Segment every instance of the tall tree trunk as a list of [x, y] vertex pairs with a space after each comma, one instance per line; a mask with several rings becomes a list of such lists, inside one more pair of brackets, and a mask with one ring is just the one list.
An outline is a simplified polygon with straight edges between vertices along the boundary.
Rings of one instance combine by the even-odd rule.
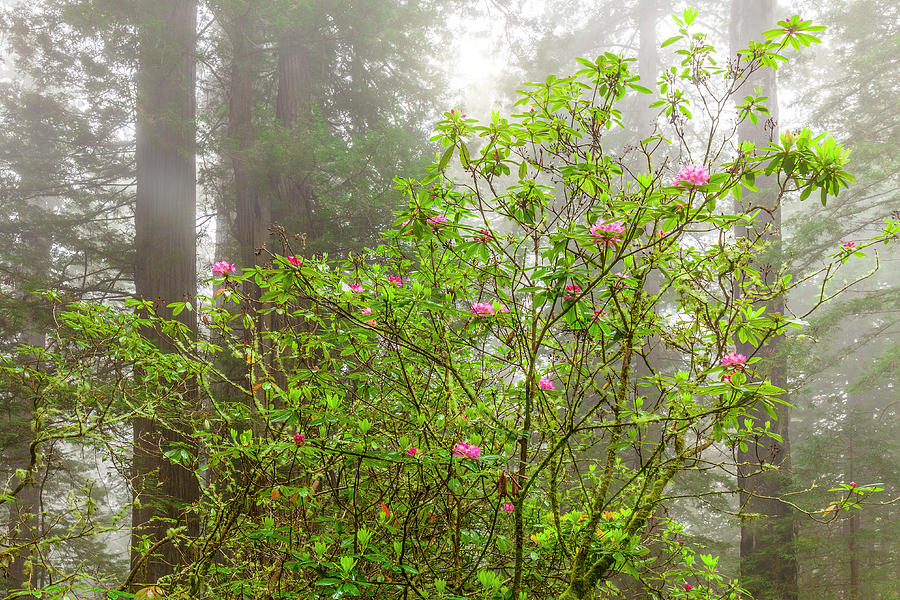
[[[31, 481], [15, 497], [14, 501], [9, 504], [8, 527], [10, 543], [22, 545], [22, 549], [13, 555], [12, 563], [6, 569], [3, 581], [7, 591], [19, 588], [36, 588], [42, 585], [46, 570], [40, 565], [40, 561], [32, 559], [37, 544], [44, 534], [42, 511], [42, 487], [38, 482], [42, 466], [37, 464], [36, 472], [30, 473]], [[26, 268], [19, 294], [26, 311], [25, 319], [26, 327], [19, 340], [23, 344], [37, 348], [46, 348], [46, 337], [38, 315], [31, 313], [27, 296], [37, 286], [43, 287], [47, 274], [44, 265], [50, 264], [52, 240], [34, 230], [22, 232], [22, 243], [34, 252], [34, 263]], [[34, 416], [34, 399], [22, 398], [6, 428], [12, 439], [2, 473], [15, 484], [19, 483], [14, 473], [19, 469], [26, 469], [31, 462], [31, 444], [35, 437], [31, 427]], [[51, 212], [57, 203], [52, 198], [41, 198], [28, 202], [38, 210]], [[28, 282], [33, 277], [37, 282]]]
[[[859, 526], [859, 511], [852, 511], [844, 522], [844, 532], [847, 544], [847, 555], [849, 575], [848, 590], [848, 600], [860, 600], [859, 593], [859, 555], [857, 543], [857, 538]], [[848, 459], [845, 477], [847, 482], [855, 481], [856, 476], [855, 471], [854, 441], [856, 437], [854, 422], [856, 415], [852, 408], [854, 404], [852, 397], [848, 403], [848, 410], [844, 429], [847, 446]]]
[[[135, 279], [137, 295], [153, 302], [160, 316], [171, 317], [166, 304], [188, 300], [192, 303], [196, 292], [196, 244], [195, 71], [196, 0], [152, 0], [141, 3], [139, 63], [137, 78], [137, 116], [136, 139], [137, 189], [135, 221], [137, 260]], [[153, 419], [136, 418], [133, 425], [135, 503], [132, 514], [132, 568], [142, 557], [136, 546], [143, 535], [155, 542], [165, 539], [168, 528], [186, 524], [188, 537], [198, 535], [199, 521], [186, 510], [199, 499], [198, 482], [190, 470], [171, 463], [161, 455], [170, 444], [184, 441], [182, 436]], [[140, 584], [153, 583], [185, 562], [176, 543], [168, 542], [142, 564], [135, 581]], [[177, 318], [196, 333], [196, 312], [185, 310]], [[153, 330], [146, 332], [165, 351], [174, 351], [173, 345]], [[187, 402], [196, 397], [195, 390], [185, 388], [183, 393]]]
[[[310, 147], [308, 137], [312, 135], [311, 103], [313, 80], [311, 68], [310, 40], [304, 39], [303, 31], [291, 30], [282, 35], [278, 45], [276, 116], [280, 124], [292, 137], [299, 148]], [[289, 213], [297, 218], [300, 232], [310, 238], [317, 238], [320, 232], [316, 231], [314, 215], [314, 198], [311, 185], [313, 162], [310, 152], [301, 159], [292, 161], [290, 172], [277, 172], [278, 207], [272, 214], [277, 222]]]
[[[252, 157], [257, 140], [257, 134], [253, 119], [253, 111], [257, 100], [256, 81], [262, 71], [258, 60], [259, 52], [254, 48], [258, 31], [254, 5], [249, 5], [246, 11], [226, 17], [226, 26], [232, 42], [232, 53], [228, 98], [230, 151], [234, 179], [236, 230], [241, 256], [241, 266], [245, 268], [264, 267], [269, 261], [266, 249], [272, 217], [271, 187], [265, 185], [264, 168]], [[246, 387], [252, 390], [258, 405], [265, 406], [267, 392], [255, 384], [266, 377], [266, 368], [262, 361], [271, 362], [270, 349], [264, 336], [272, 327], [272, 315], [261, 312], [260, 298], [263, 290], [252, 280], [244, 282], [244, 293], [249, 304], [241, 309], [254, 316], [254, 327], [244, 329], [244, 343], [257, 358], [248, 363]]]
[[[229, 136], [232, 147], [230, 151], [234, 180], [237, 237], [241, 253], [241, 266], [249, 268], [265, 263], [265, 255], [257, 250], [266, 246], [268, 230], [271, 224], [271, 206], [270, 199], [262, 185], [259, 169], [254, 166], [251, 155], [256, 135], [253, 122], [253, 109], [256, 103], [255, 82], [260, 68], [254, 59], [255, 52], [252, 46], [253, 33], [249, 15], [237, 15], [228, 26], [232, 44], [232, 58], [228, 104], [229, 116]], [[259, 289], [255, 285], [250, 294], [254, 301], [258, 299]]]
[[[794, 541], [793, 515], [789, 506], [777, 499], [789, 488], [790, 480], [789, 409], [782, 405], [776, 410], [778, 422], [772, 423], [772, 431], [782, 437], [781, 443], [767, 437], [748, 441], [748, 450], [739, 452], [738, 484], [742, 509], [745, 513], [760, 514], [762, 518], [744, 520], [741, 529], [741, 581], [758, 600], [796, 600], [798, 596], [796, 551]], [[781, 214], [774, 178], [764, 181], [757, 180], [760, 192], [755, 195], [745, 195], [745, 201], [765, 208], [752, 226], [735, 233], [755, 240], [757, 236], [772, 245], [755, 265], [767, 284], [771, 283], [778, 274], [781, 264]], [[752, 40], [760, 40], [762, 32], [772, 27], [775, 21], [773, 0], [732, 0], [731, 33], [732, 56]], [[741, 142], [752, 141], [757, 150], [769, 143], [771, 132], [777, 131], [778, 106], [775, 70], [766, 68], [758, 70], [743, 83], [742, 91], [749, 95], [759, 86], [771, 112], [770, 120], [761, 118], [756, 125], [746, 119], [739, 126], [738, 134]], [[748, 356], [759, 355], [766, 358], [768, 369], [763, 373], [774, 385], [787, 389], [787, 363], [773, 339], [761, 347], [748, 343], [738, 343], [737, 351]], [[779, 297], [766, 305], [766, 312], [784, 313], [784, 298]], [[751, 411], [756, 424], [761, 425], [770, 418], [760, 405]], [[747, 204], [736, 207], [739, 212], [747, 209]], [[740, 290], [740, 280], [736, 285], [736, 291]], [[745, 58], [738, 65], [746, 66]]]

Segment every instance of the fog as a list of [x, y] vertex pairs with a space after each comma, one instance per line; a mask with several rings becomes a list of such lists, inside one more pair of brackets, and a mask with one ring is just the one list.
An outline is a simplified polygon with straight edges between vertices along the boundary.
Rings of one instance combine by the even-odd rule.
[[[0, 598], [342, 598], [629, 598], [892, 599], [900, 596], [900, 359], [900, 153], [900, 7], [886, 0], [684, 2], [547, 0], [216, 0], [5, 0], [0, 12]], [[687, 444], [709, 442], [660, 485], [661, 495], [639, 520], [641, 493], [628, 509], [635, 482], [650, 481], [654, 459], [678, 457], [685, 440], [665, 445], [668, 423], [686, 417], [668, 408], [677, 371], [700, 372], [694, 398], [726, 394], [703, 378], [735, 355], [751, 357], [760, 379], [785, 391], [767, 414], [748, 391], [732, 436], [712, 432], [715, 406], [689, 422]], [[694, 275], [672, 276], [674, 261], [638, 274], [637, 260], [656, 260], [677, 217], [645, 222], [652, 241], [599, 267], [577, 251], [567, 264], [582, 280], [548, 267], [552, 251], [593, 240], [603, 261], [619, 239], [595, 227], [621, 223], [625, 240], [638, 239], [627, 227], [657, 196], [674, 199], [686, 165], [708, 167], [705, 183], [737, 185], [737, 192], [699, 187], [714, 206], [704, 220], [678, 224], [673, 253], [698, 259]], [[576, 161], [557, 146], [580, 123], [562, 100], [546, 102], [546, 128], [559, 136], [505, 144], [506, 123], [528, 124], [550, 75], [586, 80], [604, 56], [632, 58], [616, 107], [593, 114], [592, 146]], [[607, 335], [585, 362], [620, 344], [629, 348], [592, 375], [584, 393], [563, 389], [528, 408], [491, 411], [570, 356], [565, 349]], [[556, 452], [555, 423], [592, 416], [619, 369], [638, 435], [621, 441], [619, 412], [573, 435], [582, 451]], [[777, 50], [777, 68], [752, 69], [737, 86], [738, 51], [776, 27], [797, 32], [791, 16], [826, 27]], [[416, 432], [475, 426], [486, 460], [459, 476]], [[735, 317], [708, 319], [686, 300], [716, 278], [727, 307], [789, 273], [791, 281]], [[599, 300], [604, 281], [624, 271], [625, 289], [642, 288], [622, 324], [650, 314], [632, 347], [605, 317], [617, 300]], [[483, 262], [494, 283], [451, 277], [412, 284], [404, 278], [436, 255]], [[439, 291], [464, 315], [425, 318], [424, 331], [390, 312], [436, 304]], [[618, 76], [611, 68], [568, 100], [597, 108]], [[764, 336], [709, 332], [764, 312], [775, 322]], [[433, 331], [436, 347], [415, 355], [431, 364], [392, 376], [405, 348], [429, 343]], [[804, 131], [833, 136], [850, 158], [810, 143], [803, 169], [800, 146]], [[577, 557], [585, 547], [606, 571], [582, 590]], [[411, 445], [427, 457], [403, 475], [364, 460], [404, 461]], [[743, 181], [738, 169], [765, 168], [753, 153], [797, 155]], [[546, 195], [536, 217], [512, 202], [537, 185]], [[853, 176], [835, 195], [816, 190], [843, 168]], [[540, 284], [567, 290], [543, 306], [545, 290], [523, 274], [542, 269]], [[552, 342], [516, 343], [556, 324], [562, 327]], [[592, 298], [589, 326], [565, 311]], [[571, 360], [551, 378], [558, 387], [581, 365]], [[701, 269], [731, 252], [730, 267], [712, 275]], [[606, 503], [585, 501], [593, 488], [617, 490]], [[590, 189], [577, 173], [609, 167]], [[404, 277], [376, 290], [366, 274]], [[577, 529], [596, 514], [597, 540]], [[520, 325], [487, 325], [486, 312]], [[611, 514], [631, 519], [615, 536]], [[636, 199], [628, 214], [607, 207]], [[444, 221], [462, 237], [440, 238]], [[738, 111], [765, 104], [752, 121]], [[691, 196], [683, 215], [705, 205]], [[321, 299], [302, 291], [320, 281]], [[676, 562], [685, 543], [697, 554]], [[757, 215], [735, 225], [729, 213]], [[446, 459], [466, 459], [445, 443]], [[424, 542], [407, 551], [407, 535]], [[756, 243], [752, 260], [738, 253]]]

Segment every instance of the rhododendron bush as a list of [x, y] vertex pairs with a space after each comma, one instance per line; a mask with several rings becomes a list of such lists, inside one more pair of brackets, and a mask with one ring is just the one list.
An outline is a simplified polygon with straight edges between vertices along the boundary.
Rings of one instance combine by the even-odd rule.
[[[203, 524], [197, 540], [173, 523], [170, 542], [182, 548], [185, 561], [159, 586], [174, 598], [398, 598], [612, 598], [623, 579], [634, 579], [658, 597], [737, 598], [740, 584], [722, 577], [668, 513], [667, 486], [680, 471], [697, 468], [704, 450], [715, 444], [729, 454], [769, 428], [744, 417], [760, 401], [771, 408], [783, 392], [764, 378], [764, 356], [735, 354], [736, 339], [761, 342], [800, 326], [800, 316], [768, 314], [759, 308], [802, 281], [832, 279], [851, 255], [836, 248], [833, 261], [815, 273], [760, 277], [752, 265], [765, 245], [761, 237], [735, 237], [735, 227], [752, 225], [757, 211], [734, 213], [731, 198], [752, 195], [756, 182], [769, 174], [782, 195], [836, 194], [847, 182], [844, 150], [830, 138], [803, 130], [756, 148], [723, 136], [715, 124], [758, 116], [764, 108], [741, 83], [752, 70], [770, 67], [810, 24], [793, 17], [740, 61], [712, 63], [702, 38], [684, 36], [683, 62], [658, 83], [659, 131], [621, 156], [604, 154], [603, 135], [621, 126], [620, 102], [649, 92], [630, 71], [632, 61], [609, 53], [581, 62], [576, 74], [527, 85], [513, 115], [481, 123], [452, 110], [438, 124], [435, 139], [445, 149], [425, 177], [396, 179], [408, 202], [382, 246], [344, 260], [306, 255], [286, 237], [266, 268], [242, 269], [221, 256], [214, 267], [215, 294], [196, 303], [206, 328], [196, 342], [176, 324], [155, 321], [150, 302], [139, 303], [141, 317], [79, 305], [60, 315], [68, 340], [80, 337], [128, 374], [105, 392], [115, 397], [120, 421], [130, 414], [150, 414], [187, 437], [184, 446], [162, 449], [169, 459], [191, 467], [202, 482], [203, 500], [185, 511]], [[140, 340], [140, 327], [160, 327], [178, 342], [181, 353], [161, 355]], [[244, 292], [251, 282], [262, 290], [258, 298]], [[685, 31], [694, 17], [689, 13], [678, 23]], [[657, 364], [650, 353], [661, 351], [667, 360]], [[196, 384], [200, 397], [181, 392]], [[85, 408], [84, 419], [101, 417]]]

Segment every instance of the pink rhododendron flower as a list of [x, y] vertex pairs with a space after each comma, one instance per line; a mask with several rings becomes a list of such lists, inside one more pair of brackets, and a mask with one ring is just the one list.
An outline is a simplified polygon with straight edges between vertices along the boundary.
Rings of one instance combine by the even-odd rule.
[[435, 229], [447, 223], [448, 220], [446, 216], [442, 215], [435, 215], [437, 216], [432, 216], [427, 219], [427, 223], [434, 229]]
[[856, 245], [854, 241], [848, 241], [850, 242], [846, 242], [840, 247], [847, 249], [854, 249]]
[[403, 221], [400, 225], [400, 230], [406, 230], [402, 233], [405, 235], [412, 235], [413, 233], [412, 229], [406, 229], [413, 224], [414, 220], [418, 218], [417, 213], [414, 212], [411, 218]]
[[481, 454], [481, 450], [479, 446], [465, 442], [459, 442], [454, 445], [452, 452], [454, 456], [465, 457], [473, 459], [479, 458]]
[[732, 376], [737, 372], [729, 372], [731, 373], [723, 374], [722, 379], [730, 383], [731, 383], [731, 380]]
[[851, 488], [855, 488], [857, 487], [857, 483], [855, 481], [851, 481], [849, 484], [849, 485]]
[[394, 284], [396, 287], [401, 288], [403, 287], [403, 282], [401, 277], [397, 276], [392, 276], [388, 277], [388, 282]]
[[294, 442], [296, 445], [300, 445], [304, 444], [305, 440], [305, 435], [302, 433], [296, 433], [294, 437]]
[[502, 506], [502, 510], [505, 512], [513, 512], [515, 509], [514, 505], [510, 503], [504, 503]]
[[410, 447], [407, 451], [408, 456], [413, 457], [415, 457], [418, 453], [419, 455], [419, 449], [415, 447]]
[[728, 354], [722, 357], [720, 364], [723, 367], [734, 367], [741, 368], [746, 363], [747, 359], [745, 355], [738, 353], [733, 354]]
[[621, 240], [621, 236], [624, 232], [624, 223], [620, 221], [614, 221], [602, 223], [598, 221], [594, 225], [590, 227], [590, 232], [597, 242], [610, 246]]
[[360, 313], [363, 315], [369, 315], [373, 312], [371, 307], [365, 307], [360, 309]]
[[542, 378], [539, 382], [540, 389], [547, 390], [555, 390], [555, 387], [552, 381], [548, 378]]
[[212, 268], [212, 272], [214, 276], [220, 277], [224, 277], [237, 270], [235, 265], [227, 261], [220, 261], [213, 264]]
[[501, 313], [506, 313], [510, 311], [506, 305], [501, 305], [500, 310]]
[[607, 312], [601, 309], [594, 309], [592, 319], [594, 320], [598, 320], [599, 318], [607, 316]]
[[565, 295], [563, 300], [571, 300], [575, 298], [575, 296], [580, 295], [582, 292], [581, 288], [576, 284], [565, 286], [565, 290], [572, 293], [569, 295]]
[[366, 320], [365, 323], [366, 324], [373, 327], [378, 325], [376, 324], [378, 324], [376, 320], [372, 319], [373, 320]]
[[685, 583], [684, 588], [687, 591], [691, 591], [693, 588], [694, 587], [690, 584], [686, 584]]
[[692, 185], [703, 185], [709, 182], [710, 177], [710, 173], [708, 169], [699, 165], [688, 165], [680, 169], [675, 178], [674, 185], [679, 186], [683, 183], [688, 183]]
[[473, 241], [483, 243], [487, 243], [493, 239], [493, 236], [489, 230], [485, 229], [479, 229], [477, 234], [480, 234], [473, 237]]
[[351, 291], [356, 292], [362, 292], [363, 290], [362, 286], [361, 286], [357, 284], [349, 284], [348, 286]]
[[303, 259], [299, 257], [295, 256], [288, 256], [287, 259], [290, 265], [298, 268], [302, 266], [303, 264]]
[[478, 302], [471, 305], [470, 311], [477, 316], [495, 316], [495, 310], [492, 304], [482, 302]]

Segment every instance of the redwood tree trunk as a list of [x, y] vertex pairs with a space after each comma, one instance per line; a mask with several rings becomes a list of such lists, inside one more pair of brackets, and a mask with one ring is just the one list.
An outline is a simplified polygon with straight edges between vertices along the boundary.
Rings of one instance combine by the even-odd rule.
[[[42, 486], [38, 483], [42, 477], [41, 469], [46, 467], [47, 457], [31, 475], [31, 480], [15, 497], [9, 504], [8, 525], [9, 543], [23, 545], [22, 549], [12, 555], [12, 561], [4, 570], [0, 568], [0, 585], [7, 593], [13, 589], [40, 587], [46, 573], [35, 551], [30, 571], [25, 566], [45, 532], [42, 513]], [[31, 444], [35, 438], [32, 426], [34, 415], [34, 399], [26, 396], [20, 399], [4, 425], [4, 431], [9, 437], [9, 446], [0, 450], [7, 458], [7, 464], [0, 469], [0, 475], [15, 486], [19, 481], [15, 475], [16, 469], [26, 469], [31, 462]], [[41, 272], [42, 266], [50, 263], [52, 241], [32, 231], [22, 233], [23, 243], [34, 250], [37, 259], [28, 275], [46, 279], [46, 273]], [[46, 338], [37, 319], [27, 318], [28, 328], [20, 337], [20, 343], [37, 348], [46, 348]], [[53, 202], [41, 199], [33, 202], [46, 210]], [[26, 301], [26, 293], [23, 288], [21, 300]]]
[[[256, 103], [255, 82], [260, 68], [254, 59], [252, 28], [247, 15], [240, 15], [229, 24], [229, 32], [232, 42], [232, 60], [228, 102], [229, 118], [229, 136], [232, 147], [230, 154], [234, 177], [236, 223], [237, 237], [241, 252], [241, 266], [247, 268], [265, 263], [265, 255], [256, 251], [266, 245], [268, 229], [271, 224], [271, 210], [270, 199], [261, 180], [261, 174], [253, 162], [252, 153], [256, 135], [253, 122], [253, 109]], [[258, 299], [259, 288], [252, 286], [251, 297]]]
[[[860, 600], [859, 589], [859, 556], [857, 540], [860, 519], [858, 511], [852, 511], [844, 523], [844, 532], [847, 544], [847, 555], [849, 576], [848, 589], [848, 600]], [[849, 409], [845, 425], [845, 436], [847, 447], [848, 460], [846, 472], [846, 482], [855, 481], [856, 473], [854, 452], [855, 428], [853, 424], [854, 413]], [[852, 397], [848, 405], [848, 409], [854, 405]]]
[[[739, 451], [738, 484], [743, 512], [763, 515], [762, 519], [746, 519], [741, 526], [741, 566], [742, 584], [759, 600], [794, 600], [798, 598], [796, 553], [792, 510], [777, 499], [790, 488], [790, 470], [789, 409], [781, 405], [776, 411], [777, 421], [772, 424], [771, 430], [782, 437], [782, 442], [766, 437], [748, 441], [747, 451]], [[736, 233], [754, 239], [759, 237], [772, 245], [755, 265], [768, 284], [776, 277], [781, 265], [781, 213], [774, 178], [767, 181], [757, 180], [759, 194], [745, 194], [744, 201], [769, 209], [761, 212], [754, 225]], [[771, 114], [768, 120], [763, 116], [756, 125], [746, 119], [738, 128], [740, 142], [752, 141], [758, 152], [777, 132], [778, 104], [775, 71], [767, 68], [758, 70], [743, 84], [741, 95], [752, 94], [759, 85]], [[762, 40], [761, 33], [776, 24], [773, 0], [733, 0], [731, 31], [733, 57], [752, 40]], [[768, 369], [762, 375], [781, 388], [787, 389], [787, 364], [774, 339], [761, 347], [748, 343], [738, 343], [737, 351], [747, 356], [759, 355], [765, 358]], [[766, 304], [766, 313], [784, 313], [784, 298], [780, 297]], [[751, 411], [756, 425], [761, 426], [770, 418], [760, 405]], [[736, 207], [739, 212], [746, 209], [747, 205]], [[740, 290], [740, 282], [736, 282], [736, 292]], [[738, 66], [746, 66], [745, 58]]]
[[[170, 302], [193, 301], [196, 291], [196, 236], [195, 97], [195, 60], [196, 0], [151, 0], [141, 4], [139, 63], [137, 78], [136, 162], [137, 170], [137, 189], [135, 220], [137, 261], [135, 278], [137, 295], [153, 301], [160, 316], [172, 316], [166, 307]], [[132, 514], [132, 566], [141, 558], [136, 546], [142, 536], [148, 536], [153, 543], [165, 538], [167, 530], [178, 525], [187, 525], [187, 536], [198, 535], [198, 522], [187, 509], [199, 499], [198, 482], [190, 470], [170, 463], [161, 455], [171, 443], [183, 441], [182, 436], [163, 426], [155, 419], [137, 418], [133, 425], [134, 447], [134, 506]], [[169, 542], [162, 545], [159, 552], [145, 561], [135, 580], [137, 584], [153, 583], [186, 562], [177, 544]], [[196, 333], [196, 312], [184, 310], [177, 318]], [[163, 351], [175, 351], [170, 342], [151, 330], [146, 333]], [[181, 397], [188, 403], [197, 396], [187, 385]]]
[[[309, 141], [302, 138], [313, 133], [308, 129], [313, 121], [310, 116], [313, 80], [311, 69], [311, 51], [302, 31], [292, 30], [282, 35], [278, 45], [276, 116], [281, 126], [294, 137], [298, 148], [309, 147]], [[301, 159], [292, 161], [291, 172], [279, 172], [276, 176], [279, 201], [277, 210], [272, 211], [276, 222], [284, 215], [289, 214], [297, 218], [300, 232], [310, 238], [318, 237], [314, 216], [314, 198], [310, 181], [313, 169], [313, 159], [310, 152]]]

